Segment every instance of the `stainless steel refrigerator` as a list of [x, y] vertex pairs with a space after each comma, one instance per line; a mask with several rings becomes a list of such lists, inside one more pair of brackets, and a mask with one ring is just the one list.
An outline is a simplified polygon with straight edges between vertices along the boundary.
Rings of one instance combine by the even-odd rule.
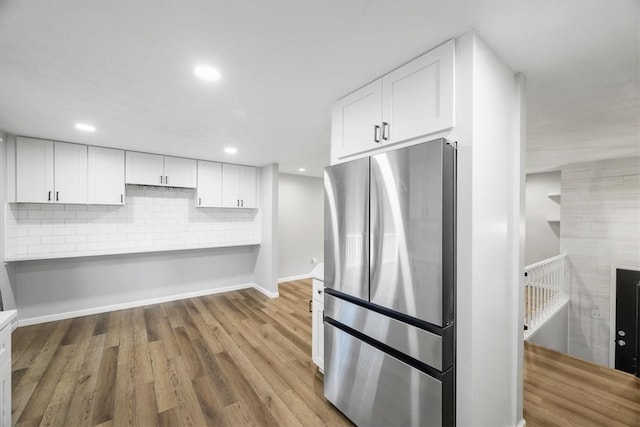
[[440, 139], [328, 167], [325, 171], [325, 297], [324, 324], [325, 354], [324, 394], [327, 399], [358, 425], [455, 425], [455, 299], [456, 149], [448, 140]]

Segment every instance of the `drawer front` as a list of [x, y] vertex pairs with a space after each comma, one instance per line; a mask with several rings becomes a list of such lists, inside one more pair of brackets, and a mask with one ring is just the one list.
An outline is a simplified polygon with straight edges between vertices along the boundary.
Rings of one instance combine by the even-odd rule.
[[0, 365], [6, 362], [11, 360], [11, 335], [12, 331], [11, 324], [7, 324], [0, 332]]
[[428, 375], [417, 369], [352, 336], [329, 323], [325, 323], [325, 365], [324, 388], [325, 397], [330, 401], [357, 425], [397, 425], [434, 426], [451, 425], [453, 421], [453, 381], [452, 370], [445, 373], [441, 381]]
[[374, 339], [440, 371], [444, 371], [453, 365], [453, 353], [452, 349], [453, 339], [450, 334], [445, 334], [444, 338], [438, 335], [417, 327], [392, 318], [329, 294], [325, 298], [325, 316], [335, 320], [361, 333]]
[[324, 282], [321, 281], [317, 279], [313, 279], [313, 300], [317, 301], [320, 303], [324, 303]]

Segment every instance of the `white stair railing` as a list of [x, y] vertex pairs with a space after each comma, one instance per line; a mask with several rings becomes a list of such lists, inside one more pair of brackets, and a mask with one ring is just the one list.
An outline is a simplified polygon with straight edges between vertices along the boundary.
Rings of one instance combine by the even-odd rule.
[[530, 336], [564, 304], [567, 300], [567, 295], [565, 283], [565, 266], [566, 254], [560, 254], [560, 255], [552, 257], [525, 267], [525, 317], [524, 322], [525, 326], [524, 337], [525, 341]]

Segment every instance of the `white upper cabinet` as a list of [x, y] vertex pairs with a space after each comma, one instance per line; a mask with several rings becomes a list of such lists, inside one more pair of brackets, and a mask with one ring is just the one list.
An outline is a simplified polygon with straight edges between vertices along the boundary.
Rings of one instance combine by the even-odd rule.
[[222, 207], [247, 208], [257, 208], [257, 173], [255, 167], [234, 165], [235, 164], [222, 164]]
[[87, 203], [87, 145], [82, 145], [18, 137], [16, 147], [16, 202], [43, 203], [57, 202], [62, 203]]
[[197, 194], [196, 207], [222, 207], [222, 163], [198, 160], [197, 163]]
[[255, 167], [244, 166], [240, 166], [239, 171], [240, 175], [239, 196], [241, 203], [241, 207], [248, 208], [257, 208], [257, 171]]
[[451, 40], [341, 99], [334, 105], [332, 121], [332, 157], [343, 158], [382, 146], [420, 138], [424, 136], [454, 127], [454, 81], [455, 41]]
[[52, 141], [18, 137], [16, 145], [16, 202], [39, 203], [45, 203], [53, 201], [54, 183], [54, 145]]
[[240, 166], [233, 164], [222, 164], [222, 207], [240, 207], [239, 188], [240, 190], [239, 172]]
[[197, 184], [197, 161], [193, 159], [180, 158], [176, 157], [164, 156], [164, 165], [165, 185], [173, 187], [196, 188]]
[[126, 175], [125, 182], [128, 184], [153, 185], [164, 185], [164, 156], [160, 155], [128, 151], [126, 153]]
[[88, 146], [88, 204], [120, 205], [124, 204], [125, 187], [125, 154], [123, 150], [112, 149], [99, 147]]
[[333, 146], [339, 158], [356, 152], [361, 152], [378, 147], [381, 141], [382, 103], [382, 81], [379, 79], [339, 100], [334, 106], [332, 130], [333, 134]]
[[383, 143], [396, 143], [440, 131], [454, 126], [454, 41], [452, 40], [388, 74], [382, 78], [382, 104], [383, 108], [382, 117], [382, 135]]
[[55, 201], [61, 203], [66, 203], [87, 204], [87, 146], [83, 145], [58, 142], [54, 142], [54, 172], [55, 194]]
[[128, 151], [126, 153], [126, 184], [133, 184], [175, 187], [196, 188], [197, 174], [197, 160], [144, 153]]

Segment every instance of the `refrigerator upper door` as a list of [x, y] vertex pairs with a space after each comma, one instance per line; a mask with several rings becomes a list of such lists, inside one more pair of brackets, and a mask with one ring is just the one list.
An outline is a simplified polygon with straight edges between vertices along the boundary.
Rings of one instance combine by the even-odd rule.
[[445, 140], [437, 140], [377, 155], [371, 157], [371, 263], [371, 302], [425, 321], [438, 326], [444, 326], [453, 320], [454, 223], [455, 219], [454, 200], [455, 159], [453, 149]]
[[369, 299], [369, 241], [368, 237], [369, 223], [369, 158], [364, 158], [332, 166], [325, 168], [324, 182], [325, 186], [325, 227], [324, 258], [325, 266], [324, 281], [325, 287], [365, 300]]

